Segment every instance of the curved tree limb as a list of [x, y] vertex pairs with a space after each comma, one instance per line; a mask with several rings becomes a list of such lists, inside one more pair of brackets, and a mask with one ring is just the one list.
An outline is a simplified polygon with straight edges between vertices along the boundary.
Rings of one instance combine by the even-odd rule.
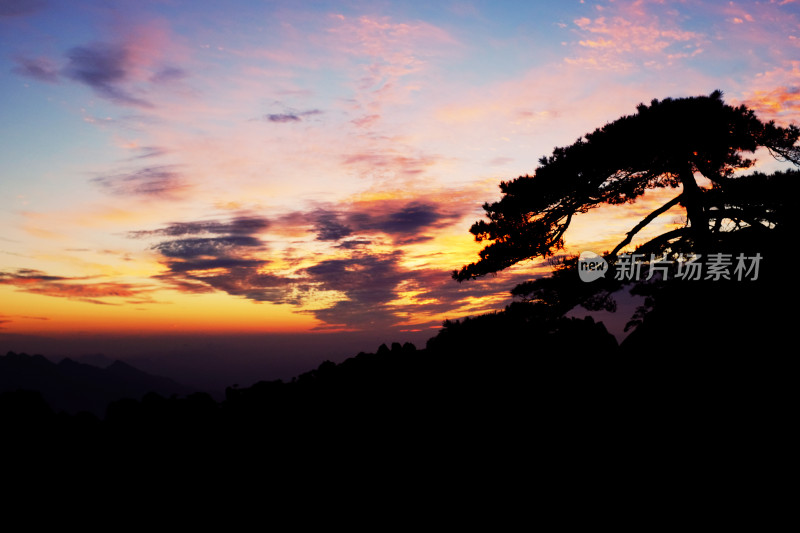
[[631, 243], [633, 236], [634, 236], [656, 218], [682, 201], [683, 194], [680, 194], [659, 208], [655, 210], [648, 215], [626, 234], [626, 238], [616, 246], [610, 255], [614, 258], [620, 250]]
[[636, 253], [650, 253], [650, 251], [665, 245], [671, 240], [677, 237], [685, 236], [689, 231], [689, 227], [682, 227], [667, 232], [652, 239], [638, 248]]

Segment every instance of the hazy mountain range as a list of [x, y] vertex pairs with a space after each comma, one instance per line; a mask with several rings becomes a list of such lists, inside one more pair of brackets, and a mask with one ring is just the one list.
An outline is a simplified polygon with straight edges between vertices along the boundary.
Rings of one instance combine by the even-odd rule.
[[92, 356], [89, 360], [102, 364], [108, 364], [105, 368], [67, 358], [55, 363], [40, 355], [29, 355], [10, 352], [4, 356], [0, 356], [0, 392], [19, 390], [30, 390], [39, 391], [50, 406], [56, 411], [65, 411], [72, 414], [82, 411], [87, 411], [102, 417], [109, 403], [124, 398], [139, 398], [148, 392], [155, 392], [163, 396], [184, 395], [195, 391], [168, 378], [151, 375], [119, 360], [113, 361], [103, 356]]

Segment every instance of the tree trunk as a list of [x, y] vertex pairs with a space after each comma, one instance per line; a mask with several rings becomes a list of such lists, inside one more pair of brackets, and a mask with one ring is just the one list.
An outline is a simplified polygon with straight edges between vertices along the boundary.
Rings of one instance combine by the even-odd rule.
[[686, 208], [687, 216], [690, 228], [690, 233], [696, 244], [699, 249], [706, 249], [710, 240], [710, 232], [708, 222], [708, 218], [704, 208], [702, 197], [702, 192], [695, 179], [690, 166], [688, 166], [681, 171], [680, 175], [683, 191], [681, 204]]

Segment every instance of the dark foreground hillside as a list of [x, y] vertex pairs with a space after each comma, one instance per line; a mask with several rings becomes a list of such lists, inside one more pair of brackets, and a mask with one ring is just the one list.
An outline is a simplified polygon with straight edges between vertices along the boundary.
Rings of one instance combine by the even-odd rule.
[[[586, 371], [586, 361], [601, 361], [617, 351], [616, 341], [601, 325], [588, 320], [565, 319], [552, 332], [530, 323], [528, 317], [507, 312], [448, 324], [441, 334], [429, 341], [427, 349], [419, 349], [410, 344], [383, 346], [374, 353], [361, 353], [338, 364], [328, 362], [289, 381], [260, 382], [248, 388], [229, 387], [222, 403], [201, 392], [182, 396], [153, 391], [110, 402], [104, 416], [55, 414], [42, 396], [34, 392], [4, 393], [2, 402], [8, 423], [65, 432], [74, 426], [92, 425], [102, 438], [154, 434], [178, 437], [200, 431], [206, 439], [228, 442], [227, 431], [278, 442], [290, 435], [363, 434], [376, 435], [390, 431], [411, 439], [425, 425], [425, 431], [448, 435], [447, 426], [472, 425], [479, 419], [492, 424], [525, 407], [531, 395], [558, 388], [558, 381], [581, 379], [581, 366]], [[10, 354], [5, 360], [32, 366], [47, 366], [50, 371], [65, 365], [52, 365], [41, 357]], [[583, 353], [570, 347], [577, 338], [591, 348]], [[30, 410], [23, 416], [14, 416], [15, 411], [23, 413], [29, 404]]]
[[3, 393], [0, 404], [6, 453], [26, 458], [25, 468], [66, 469], [74, 475], [161, 478], [243, 479], [252, 476], [366, 476], [383, 480], [412, 473], [448, 480], [513, 473], [529, 475], [554, 469], [568, 477], [587, 470], [611, 468], [613, 464], [643, 461], [649, 471], [662, 473], [701, 456], [715, 472], [744, 442], [778, 439], [791, 394], [778, 358], [765, 366], [749, 353], [723, 358], [692, 354], [689, 340], [666, 339], [687, 351], [644, 353], [618, 346], [602, 325], [587, 319], [532, 320], [524, 307], [447, 325], [423, 350], [407, 345], [382, 346], [376, 353], [362, 353], [339, 364], [328, 362], [288, 382], [261, 382], [247, 388], [227, 388], [225, 401], [217, 402], [205, 393], [166, 397], [157, 393], [111, 403], [104, 419], [87, 414], [55, 414], [37, 392]]

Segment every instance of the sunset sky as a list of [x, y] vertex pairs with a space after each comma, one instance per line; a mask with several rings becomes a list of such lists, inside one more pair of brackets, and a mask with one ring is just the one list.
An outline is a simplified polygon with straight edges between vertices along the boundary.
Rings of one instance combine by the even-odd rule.
[[[431, 337], [443, 320], [500, 309], [510, 301], [509, 288], [541, 271], [533, 262], [482, 280], [457, 284], [449, 273], [476, 259], [480, 248], [467, 229], [482, 216], [481, 204], [499, 199], [498, 182], [534, 172], [539, 158], [654, 98], [706, 95], [720, 88], [727, 103], [750, 105], [761, 119], [800, 124], [800, 2], [594, 1], [541, 2], [465, 1], [420, 2], [330, 1], [110, 1], [0, 0], [0, 337], [3, 349], [25, 350], [24, 337], [119, 335], [387, 332], [387, 341]], [[660, 199], [652, 196], [629, 208], [602, 209], [579, 218], [565, 237], [569, 252], [609, 247]], [[768, 155], [758, 154], [760, 171], [778, 168]], [[677, 211], [659, 219], [661, 224], [679, 223]]]

